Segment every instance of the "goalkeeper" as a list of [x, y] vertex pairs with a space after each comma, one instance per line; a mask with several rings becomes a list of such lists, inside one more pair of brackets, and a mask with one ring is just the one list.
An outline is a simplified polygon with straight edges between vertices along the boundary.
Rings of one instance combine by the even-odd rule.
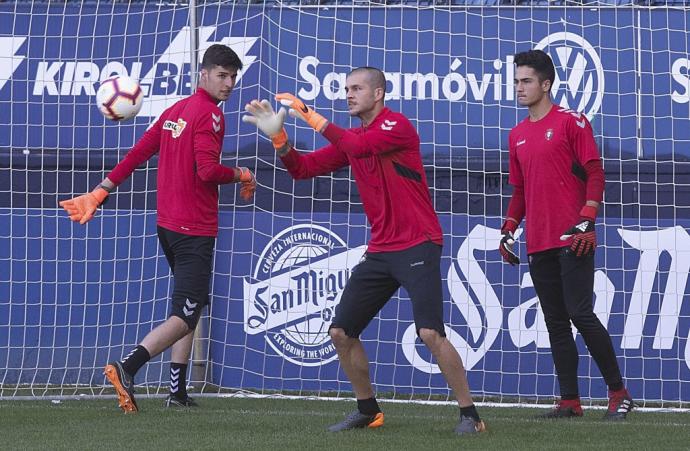
[[585, 116], [552, 103], [550, 93], [555, 77], [553, 62], [541, 49], [515, 54], [516, 75], [515, 85], [518, 102], [528, 108], [529, 116], [512, 129], [509, 136], [509, 182], [514, 188], [502, 230], [502, 237], [499, 249], [505, 261], [513, 265], [520, 261], [513, 251], [514, 234], [522, 219], [526, 216], [527, 248], [530, 275], [541, 306], [549, 335], [551, 350], [560, 387], [561, 398], [554, 409], [544, 414], [544, 418], [578, 417], [583, 415], [578, 388], [578, 352], [571, 328], [571, 321], [581, 334], [609, 389], [609, 403], [605, 419], [622, 421], [633, 408], [633, 402], [624, 385], [610, 336], [593, 311], [594, 255], [596, 240], [594, 223], [603, 194], [604, 173], [591, 126]]
[[214, 44], [205, 52], [201, 66], [199, 87], [195, 93], [167, 109], [124, 158], [92, 192], [60, 203], [72, 220], [84, 224], [92, 218], [98, 208], [115, 188], [131, 175], [137, 167], [159, 152], [157, 179], [157, 232], [159, 241], [172, 271], [174, 283], [171, 314], [168, 319], [154, 329], [121, 361], [109, 362], [105, 368], [105, 374], [117, 391], [120, 406], [126, 413], [139, 411], [133, 394], [134, 376], [145, 363], [171, 346], [170, 393], [166, 400], [166, 407], [188, 407], [195, 404], [186, 393], [186, 373], [193, 340], [193, 334], [202, 310], [208, 302], [213, 255], [218, 226], [218, 185], [239, 182], [241, 198], [251, 200], [256, 188], [254, 176], [247, 168], [223, 166], [219, 164], [225, 128], [224, 117], [217, 103], [227, 100], [234, 88], [238, 71], [242, 69], [242, 62], [233, 50], [224, 45]]
[[290, 108], [290, 114], [304, 120], [315, 130], [323, 135], [332, 144], [308, 154], [302, 154], [293, 148], [283, 127], [285, 110], [281, 108], [276, 114], [267, 100], [250, 102], [245, 108], [250, 114], [243, 117], [244, 121], [254, 124], [271, 139], [279, 156], [294, 179], [305, 179], [327, 174], [350, 165], [372, 230], [366, 254], [355, 268], [344, 290], [329, 331], [342, 367], [351, 383], [357, 400], [357, 409], [343, 421], [329, 427], [332, 432], [366, 427], [373, 428], [383, 425], [384, 417], [375, 398], [369, 374], [369, 362], [359, 335], [401, 285], [410, 295], [417, 333], [436, 359], [460, 406], [460, 418], [455, 431], [459, 434], [474, 434], [485, 429], [471, 398], [465, 371], [458, 353], [447, 339], [444, 332], [440, 264], [443, 237], [439, 222], [432, 205], [420, 153], [420, 142], [417, 132], [406, 117], [385, 107], [384, 102], [386, 83], [384, 74], [376, 68], [362, 67], [352, 71], [346, 78], [347, 103], [350, 115], [361, 118], [362, 126], [346, 130], [331, 123], [291, 94], [280, 94], [275, 98]]

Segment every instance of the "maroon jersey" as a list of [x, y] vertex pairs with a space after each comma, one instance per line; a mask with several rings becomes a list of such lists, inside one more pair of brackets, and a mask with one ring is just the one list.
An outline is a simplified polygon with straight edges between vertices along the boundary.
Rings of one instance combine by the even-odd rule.
[[406, 249], [426, 241], [442, 244], [442, 230], [432, 205], [419, 147], [420, 141], [417, 132], [407, 118], [401, 114], [385, 108], [368, 126], [344, 130], [330, 123], [323, 134], [332, 144], [311, 153], [302, 154], [293, 149], [281, 159], [294, 179], [302, 179], [327, 174], [350, 164], [360, 194], [366, 215], [371, 225], [371, 238], [368, 244], [368, 252], [394, 251]]
[[119, 164], [107, 176], [116, 186], [129, 177], [138, 166], [159, 152], [157, 183], [157, 222], [161, 227], [183, 234], [201, 236], [216, 236], [218, 228], [218, 185], [234, 182], [236, 171], [219, 163], [225, 129], [223, 113], [209, 94], [201, 88], [196, 93], [176, 103], [165, 111], [156, 122], [142, 137]]
[[523, 186], [525, 198], [526, 232], [527, 236], [526, 241], [528, 254], [571, 245], [571, 241], [561, 241], [560, 236], [580, 220], [579, 212], [586, 202], [586, 185], [583, 167], [587, 162], [600, 159], [590, 123], [583, 114], [554, 105], [549, 113], [539, 121], [533, 122], [526, 118], [511, 130], [509, 137], [509, 183], [514, 186]]

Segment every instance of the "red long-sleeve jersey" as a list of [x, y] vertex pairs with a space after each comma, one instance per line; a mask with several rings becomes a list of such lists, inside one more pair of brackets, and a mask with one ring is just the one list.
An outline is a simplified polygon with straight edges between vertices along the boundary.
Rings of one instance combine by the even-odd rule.
[[[600, 159], [599, 153], [590, 123], [583, 114], [553, 105], [548, 114], [534, 123], [527, 118], [514, 127], [509, 134], [509, 183], [524, 193], [524, 212], [526, 216], [526, 242], [528, 254], [571, 245], [572, 240], [561, 241], [560, 236], [580, 220], [580, 211], [587, 200], [601, 201], [603, 184], [603, 169], [598, 165], [599, 176], [588, 193], [589, 180], [586, 174], [589, 163]], [[518, 222], [523, 218], [515, 217]]]
[[360, 127], [345, 130], [330, 123], [323, 134], [332, 143], [313, 152], [304, 154], [292, 149], [281, 159], [294, 179], [304, 179], [327, 174], [350, 164], [360, 194], [366, 215], [371, 225], [371, 238], [368, 244], [368, 252], [398, 251], [406, 249], [426, 241], [442, 244], [443, 236], [439, 221], [431, 202], [428, 185], [421, 158], [419, 136], [405, 115], [384, 108], [376, 118], [366, 127]]
[[157, 222], [159, 226], [183, 234], [201, 236], [216, 236], [218, 228], [218, 185], [235, 182], [235, 169], [220, 165], [220, 157], [225, 128], [223, 113], [209, 94], [201, 88], [196, 93], [179, 101], [165, 111], [156, 122], [109, 174], [108, 178], [117, 186], [127, 179], [138, 166], [159, 152], [157, 183]]

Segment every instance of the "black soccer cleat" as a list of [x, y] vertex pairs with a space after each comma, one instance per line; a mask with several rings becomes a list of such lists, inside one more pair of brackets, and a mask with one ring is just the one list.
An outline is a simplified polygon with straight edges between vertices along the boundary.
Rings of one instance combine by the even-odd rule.
[[486, 431], [485, 423], [481, 420], [476, 420], [469, 416], [463, 416], [461, 415], [458, 423], [455, 428], [454, 432], [459, 435], [469, 435], [481, 433]]
[[538, 415], [537, 418], [542, 419], [557, 419], [566, 418], [583, 417], [583, 410], [578, 398], [574, 400], [560, 400], [553, 409], [545, 413]]
[[609, 399], [607, 413], [604, 415], [604, 419], [610, 421], [618, 421], [625, 420], [628, 413], [632, 411], [635, 405], [633, 400], [625, 388], [624, 388], [616, 392], [609, 391]]
[[124, 371], [120, 362], [117, 361], [108, 363], [104, 369], [104, 373], [115, 389], [118, 396], [119, 406], [125, 413], [137, 413], [139, 410], [134, 397], [134, 385], [133, 378]]
[[384, 414], [381, 412], [371, 415], [364, 414], [358, 411], [354, 411], [347, 416], [344, 420], [336, 424], [332, 425], [328, 428], [328, 432], [336, 432], [361, 428], [378, 428], [384, 424]]
[[198, 403], [188, 396], [184, 398], [180, 398], [171, 394], [165, 399], [164, 407], [169, 408], [190, 408], [199, 407]]

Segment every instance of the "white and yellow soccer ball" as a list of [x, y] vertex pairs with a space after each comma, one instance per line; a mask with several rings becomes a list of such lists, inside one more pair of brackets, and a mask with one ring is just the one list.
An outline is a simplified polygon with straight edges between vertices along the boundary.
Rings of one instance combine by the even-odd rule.
[[98, 108], [105, 117], [111, 120], [120, 121], [126, 120], [132, 118], [137, 115], [141, 108], [143, 103], [143, 93], [139, 84], [136, 80], [126, 76], [115, 76], [103, 81], [99, 87], [96, 96]]

